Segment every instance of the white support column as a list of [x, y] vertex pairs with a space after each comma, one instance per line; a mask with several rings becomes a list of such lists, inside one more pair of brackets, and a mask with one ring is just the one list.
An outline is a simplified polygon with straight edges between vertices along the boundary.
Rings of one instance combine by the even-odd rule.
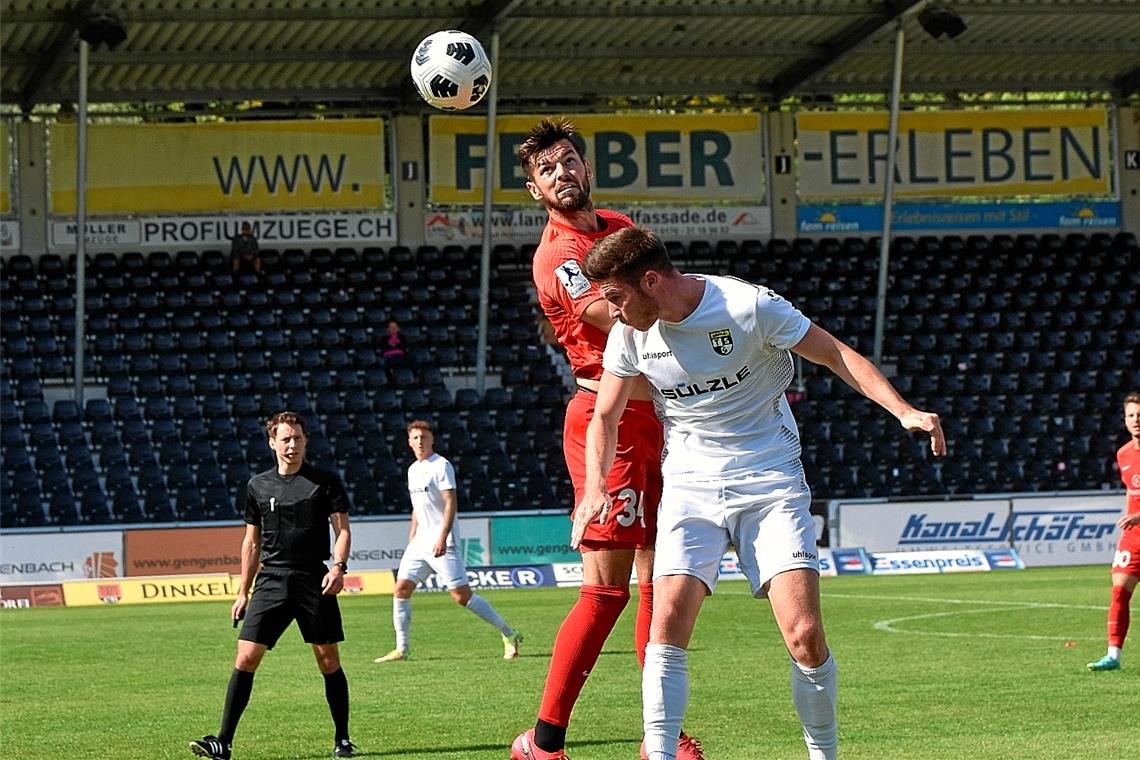
[[1140, 169], [1128, 169], [1125, 165], [1125, 151], [1140, 151], [1140, 108], [1120, 107], [1116, 110], [1117, 138], [1116, 160], [1120, 168], [1119, 177], [1122, 212], [1122, 226], [1124, 230], [1131, 231], [1135, 234], [1140, 234]]
[[389, 143], [395, 146], [391, 159], [395, 204], [395, 215], [400, 243], [413, 249], [424, 243], [424, 204], [426, 196], [426, 154], [421, 117], [417, 115], [398, 115], [390, 120], [389, 125], [395, 139]]
[[[794, 114], [789, 112], [773, 111], [767, 114], [767, 134], [768, 138], [767, 153], [772, 170], [769, 175], [771, 182], [768, 192], [768, 203], [772, 209], [773, 237], [791, 239], [797, 236], [796, 217], [797, 206], [796, 189], [795, 144], [795, 127]], [[775, 174], [776, 158], [783, 155], [790, 157], [792, 162], [792, 171], [787, 174]]]
[[41, 122], [22, 121], [15, 124], [17, 159], [18, 215], [20, 226], [21, 252], [37, 257], [47, 252], [48, 200], [48, 187], [46, 126]]

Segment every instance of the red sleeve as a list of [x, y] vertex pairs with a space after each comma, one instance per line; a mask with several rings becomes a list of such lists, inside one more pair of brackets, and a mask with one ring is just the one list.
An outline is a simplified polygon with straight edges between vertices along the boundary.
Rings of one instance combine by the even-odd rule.
[[534, 255], [532, 271], [540, 306], [553, 327], [558, 341], [563, 347], [576, 377], [598, 379], [601, 375], [601, 362], [607, 336], [605, 332], [583, 321], [582, 314], [588, 306], [602, 297], [599, 291], [582, 273], [582, 262], [595, 241], [616, 230], [632, 224], [627, 218], [614, 212], [598, 211], [606, 224], [605, 229], [596, 233], [589, 233], [560, 226], [552, 222], [544, 229], [543, 237]]

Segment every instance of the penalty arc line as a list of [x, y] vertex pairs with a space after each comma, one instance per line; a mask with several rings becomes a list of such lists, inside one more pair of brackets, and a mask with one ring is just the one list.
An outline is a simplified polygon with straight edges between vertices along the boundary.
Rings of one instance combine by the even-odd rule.
[[842, 598], [860, 598], [878, 600], [885, 599], [946, 604], [957, 604], [984, 605], [982, 609], [948, 611], [907, 616], [877, 621], [873, 625], [874, 629], [891, 633], [956, 638], [982, 638], [1054, 641], [1068, 641], [1076, 639], [1099, 642], [1103, 637], [1046, 636], [1031, 634], [1005, 634], [982, 632], [967, 633], [963, 632], [944, 632], [908, 630], [896, 627], [899, 623], [958, 615], [1016, 611], [1030, 609], [1086, 609], [1103, 611], [1105, 607], [1090, 605], [983, 600], [973, 600], [921, 597], [903, 597], [880, 595], [837, 594], [822, 594]]

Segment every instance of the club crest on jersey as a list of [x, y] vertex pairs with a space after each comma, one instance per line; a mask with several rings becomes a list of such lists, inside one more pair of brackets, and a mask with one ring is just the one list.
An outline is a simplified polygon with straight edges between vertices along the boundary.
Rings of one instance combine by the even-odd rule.
[[708, 332], [712, 347], [715, 352], [722, 356], [728, 356], [733, 350], [734, 346], [730, 329], [723, 329]]
[[555, 272], [564, 287], [571, 298], [577, 298], [590, 290], [590, 283], [583, 273], [577, 261], [568, 260], [556, 268]]

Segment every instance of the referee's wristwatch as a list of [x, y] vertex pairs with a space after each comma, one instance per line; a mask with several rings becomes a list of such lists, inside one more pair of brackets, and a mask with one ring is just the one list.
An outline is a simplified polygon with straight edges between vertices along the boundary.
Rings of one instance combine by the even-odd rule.
[[342, 573], [346, 573], [348, 569], [348, 563], [344, 561], [333, 562], [333, 566], [338, 566], [342, 569]]

